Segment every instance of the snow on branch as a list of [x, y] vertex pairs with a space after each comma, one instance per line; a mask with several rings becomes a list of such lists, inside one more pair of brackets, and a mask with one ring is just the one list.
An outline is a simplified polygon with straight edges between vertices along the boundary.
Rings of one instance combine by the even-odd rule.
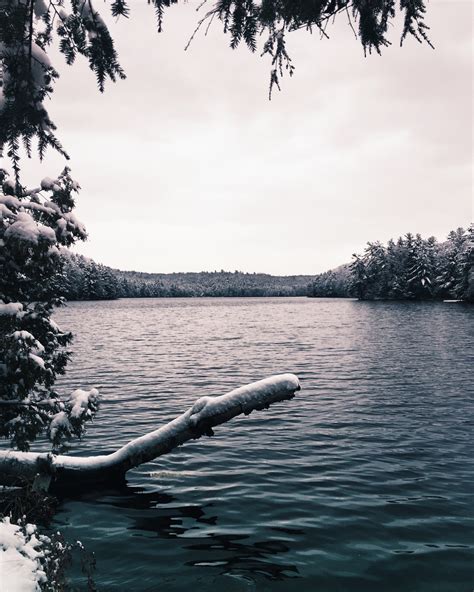
[[236, 389], [224, 395], [213, 397], [203, 397], [197, 400], [191, 408], [161, 428], [135, 439], [111, 454], [87, 457], [78, 457], [15, 451], [0, 452], [0, 484], [9, 484], [23, 480], [33, 479], [38, 475], [47, 475], [59, 481], [75, 479], [98, 481], [104, 481], [122, 476], [129, 470], [169, 452], [188, 441], [199, 438], [203, 435], [213, 435], [212, 428], [242, 414], [248, 415], [253, 411], [267, 408], [273, 403], [293, 398], [296, 391], [301, 390], [298, 378], [292, 374], [283, 374], [267, 378]]

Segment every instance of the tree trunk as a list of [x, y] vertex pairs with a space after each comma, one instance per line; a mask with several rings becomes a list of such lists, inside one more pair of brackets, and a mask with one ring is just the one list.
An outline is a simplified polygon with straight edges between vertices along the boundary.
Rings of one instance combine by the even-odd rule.
[[293, 398], [295, 391], [300, 390], [299, 380], [294, 374], [281, 374], [235, 389], [227, 394], [216, 397], [203, 397], [197, 400], [191, 408], [166, 425], [154, 431], [135, 439], [111, 454], [86, 457], [78, 457], [45, 453], [11, 451], [0, 451], [0, 485], [10, 485], [33, 480], [49, 484], [50, 480], [59, 483], [72, 480], [103, 482], [119, 477], [123, 477], [128, 470], [150, 461], [175, 449], [186, 441], [213, 434], [212, 428], [242, 413], [248, 415], [254, 410], [261, 410], [276, 402]]

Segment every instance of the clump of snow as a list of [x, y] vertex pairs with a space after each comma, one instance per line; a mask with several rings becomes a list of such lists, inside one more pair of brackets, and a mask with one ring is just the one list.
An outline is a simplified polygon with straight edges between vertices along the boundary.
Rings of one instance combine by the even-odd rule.
[[16, 217], [15, 213], [6, 206], [4, 204], [0, 203], [0, 220], [4, 218], [16, 218]]
[[37, 244], [40, 238], [44, 239], [52, 243], [56, 243], [56, 236], [53, 229], [42, 224], [35, 222], [31, 215], [25, 212], [19, 212], [14, 223], [9, 226], [6, 230], [4, 236], [9, 239], [13, 238]]
[[13, 302], [6, 304], [2, 301], [0, 301], [0, 316], [16, 316], [23, 312], [23, 305], [18, 302]]
[[34, 336], [29, 332], [25, 330], [18, 330], [13, 333], [12, 336], [15, 339], [24, 341], [32, 339], [34, 340]]
[[[22, 205], [19, 199], [13, 196], [9, 195], [0, 195], [0, 203], [3, 204], [9, 208], [18, 208]], [[13, 181], [8, 180], [3, 183], [10, 183], [14, 186]]]
[[39, 356], [33, 353], [29, 353], [29, 357], [34, 363], [40, 367], [40, 368], [45, 369], [45, 363], [43, 359]]
[[17, 330], [11, 334], [13, 339], [24, 342], [28, 343], [31, 347], [33, 353], [38, 354], [44, 352], [45, 350], [44, 346], [29, 332], [25, 330]]
[[99, 391], [93, 388], [88, 391], [79, 389], [72, 392], [67, 402], [62, 406], [62, 410], [55, 414], [51, 419], [48, 431], [50, 440], [54, 442], [64, 435], [69, 436], [73, 434], [78, 434], [77, 427], [82, 421], [90, 419], [98, 409], [99, 405]]
[[45, 557], [44, 543], [48, 540], [45, 536], [37, 537], [36, 526], [28, 524], [23, 528], [11, 522], [10, 518], [6, 517], [0, 521], [0, 588], [6, 592], [39, 592], [42, 584], [47, 579], [40, 560]]
[[59, 190], [60, 186], [59, 188], [58, 181], [54, 180], [48, 177], [45, 177], [41, 182], [41, 189], [44, 190]]
[[92, 414], [91, 408], [93, 410], [98, 406], [99, 400], [99, 393], [97, 389], [93, 388], [88, 391], [78, 389], [71, 393], [68, 403], [70, 410], [70, 417], [74, 419], [80, 419], [85, 415], [89, 418]]
[[50, 423], [49, 430], [49, 436], [52, 441], [56, 439], [59, 434], [71, 434], [72, 428], [67, 415], [63, 410], [53, 416], [53, 418]]
[[63, 214], [63, 218], [67, 221], [69, 227], [73, 230], [77, 231], [81, 236], [85, 238], [87, 234], [84, 224], [79, 220], [74, 213], [71, 212]]

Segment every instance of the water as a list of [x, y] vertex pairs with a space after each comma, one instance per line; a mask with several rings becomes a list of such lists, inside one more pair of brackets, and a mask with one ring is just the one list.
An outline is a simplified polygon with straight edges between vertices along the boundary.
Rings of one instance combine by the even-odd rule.
[[61, 385], [71, 388], [99, 385], [103, 396], [102, 410], [76, 453], [110, 452], [131, 438], [156, 428], [186, 409], [198, 396], [220, 394], [246, 383], [275, 373], [294, 372], [301, 378], [302, 390], [293, 400], [218, 427], [214, 438], [204, 438], [129, 473], [127, 484], [120, 488], [85, 493], [63, 500], [55, 522], [69, 540], [80, 539], [97, 557], [96, 583], [100, 591], [200, 591], [465, 592], [473, 590], [473, 547], [472, 352], [473, 307], [443, 303], [362, 303], [347, 300], [271, 299], [150, 299], [73, 303], [56, 315], [61, 325], [76, 332], [73, 361]]

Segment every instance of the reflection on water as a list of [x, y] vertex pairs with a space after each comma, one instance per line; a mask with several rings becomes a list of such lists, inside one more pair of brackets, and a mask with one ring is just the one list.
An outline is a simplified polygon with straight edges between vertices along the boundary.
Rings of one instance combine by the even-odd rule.
[[241, 299], [151, 300], [75, 303], [57, 315], [61, 325], [77, 333], [73, 363], [62, 387], [101, 385], [103, 408], [80, 447], [80, 455], [108, 451], [169, 421], [203, 395], [214, 395], [271, 374], [290, 371], [300, 375], [303, 389], [294, 400], [217, 428], [215, 438], [198, 440], [127, 474], [127, 481], [103, 491], [77, 490], [63, 495], [56, 523], [70, 539], [79, 539], [98, 556], [97, 586], [100, 591], [203, 591], [214, 590], [388, 592], [455, 592], [472, 589], [472, 462], [471, 438], [473, 415], [471, 375], [472, 307], [431, 303], [360, 303], [353, 301], [292, 299]]
[[188, 549], [196, 552], [197, 559], [186, 564], [193, 566], [218, 566], [223, 568], [222, 574], [231, 573], [245, 575], [259, 574], [270, 580], [281, 580], [291, 577], [295, 577], [298, 573], [297, 567], [290, 565], [279, 565], [271, 561], [271, 556], [286, 552], [290, 549], [284, 542], [275, 540], [271, 541], [258, 541], [252, 544], [246, 544], [242, 541], [248, 537], [241, 535], [227, 536], [222, 535], [215, 537], [209, 541], [187, 546]]
[[[186, 566], [195, 567], [214, 567], [220, 576], [231, 576], [243, 579], [247, 584], [252, 581], [252, 574], [257, 574], [269, 580], [282, 580], [299, 576], [295, 565], [275, 563], [272, 556], [288, 552], [288, 546], [284, 539], [261, 540], [249, 543], [249, 535], [235, 533], [209, 532], [203, 537], [201, 532], [200, 525], [216, 527], [218, 519], [217, 515], [212, 515], [212, 503], [205, 507], [181, 504], [177, 499], [167, 493], [152, 491], [123, 482], [108, 488], [95, 489], [88, 487], [56, 491], [62, 505], [80, 505], [90, 521], [95, 522], [93, 513], [115, 515], [121, 529], [126, 523], [126, 529], [131, 532], [131, 536], [149, 539], [151, 535], [160, 538], [169, 538], [182, 537], [186, 539], [184, 547], [195, 559], [186, 562]], [[292, 535], [302, 533], [302, 531], [280, 527], [273, 530]], [[68, 521], [58, 520], [58, 525], [67, 528]], [[81, 578], [76, 576], [79, 583]]]

